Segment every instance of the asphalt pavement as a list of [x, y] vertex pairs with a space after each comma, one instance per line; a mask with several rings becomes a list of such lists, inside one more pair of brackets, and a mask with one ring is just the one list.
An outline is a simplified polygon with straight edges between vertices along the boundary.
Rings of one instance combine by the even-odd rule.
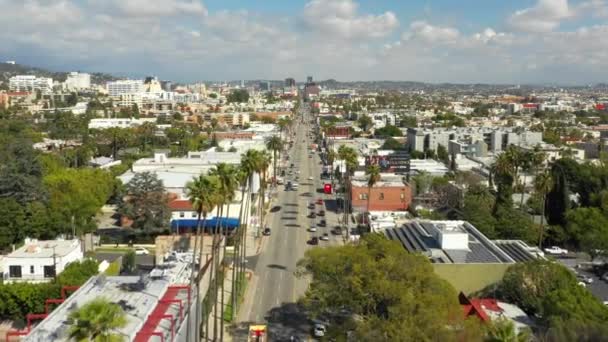
[[[271, 208], [266, 221], [271, 230], [271, 235], [263, 237], [261, 253], [249, 261], [248, 265], [253, 270], [256, 281], [251, 284], [252, 288], [247, 291], [251, 305], [241, 307], [248, 312], [239, 312], [240, 322], [234, 332], [233, 340], [240, 341], [249, 324], [267, 324], [270, 341], [289, 341], [291, 336], [297, 336], [304, 340], [310, 336], [311, 325], [296, 303], [299, 298], [304, 295], [310, 279], [295, 277], [297, 263], [304, 255], [306, 249], [341, 244], [342, 240], [341, 236], [333, 236], [329, 231], [337, 224], [338, 216], [333, 212], [325, 209], [325, 199], [329, 199], [328, 195], [323, 194], [323, 184], [319, 178], [321, 170], [321, 161], [317, 153], [310, 153], [312, 141], [308, 136], [310, 129], [308, 125], [299, 123], [297, 127], [294, 148], [286, 154], [290, 156], [289, 164], [294, 163], [293, 172], [284, 178], [299, 183], [298, 190], [285, 191], [284, 186], [279, 186], [277, 197], [271, 204]], [[308, 207], [310, 202], [316, 202], [319, 198], [324, 200], [323, 205], [315, 204], [314, 212], [318, 214], [321, 209], [327, 210], [324, 217], [310, 218], [308, 216], [311, 211]], [[319, 246], [311, 246], [306, 243], [313, 236], [320, 236], [324, 233], [328, 233], [331, 241], [319, 241]], [[325, 219], [327, 223], [324, 228], [318, 225], [321, 219]], [[317, 232], [309, 232], [310, 226], [317, 225]]]

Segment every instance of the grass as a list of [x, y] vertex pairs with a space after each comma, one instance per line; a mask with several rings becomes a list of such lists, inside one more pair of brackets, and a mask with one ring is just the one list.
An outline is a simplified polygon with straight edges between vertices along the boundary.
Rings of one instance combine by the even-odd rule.
[[[241, 272], [237, 277], [236, 284], [237, 282], [237, 286], [240, 286], [240, 290], [238, 294], [237, 293], [237, 298], [236, 302], [238, 307], [242, 301], [244, 296], [247, 285], [248, 280], [244, 272]], [[232, 316], [234, 308], [232, 306], [232, 298], [233, 294], [228, 298], [228, 300], [225, 307], [223, 320], [226, 322], [232, 322], [233, 318]]]
[[110, 276], [117, 276], [120, 274], [121, 266], [121, 258], [118, 258], [118, 259], [112, 262], [109, 266], [104, 273], [105, 275]]

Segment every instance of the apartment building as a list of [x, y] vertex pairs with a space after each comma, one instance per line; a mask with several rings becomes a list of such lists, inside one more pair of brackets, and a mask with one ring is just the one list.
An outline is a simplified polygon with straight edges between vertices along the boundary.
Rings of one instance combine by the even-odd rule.
[[72, 90], [78, 90], [87, 89], [91, 87], [91, 78], [90, 74], [86, 73], [70, 72], [67, 76], [67, 78], [64, 84], [67, 89]]
[[435, 151], [439, 145], [443, 145], [447, 150], [450, 141], [470, 141], [473, 143], [480, 141], [484, 142], [487, 146], [488, 151], [493, 153], [503, 151], [510, 145], [518, 145], [533, 146], [542, 142], [542, 132], [535, 132], [524, 129], [520, 127], [455, 127], [453, 128], [436, 128], [432, 129], [422, 128], [410, 128], [407, 132], [407, 140], [411, 150], [422, 152], [429, 150]]
[[121, 95], [126, 94], [142, 93], [144, 90], [144, 84], [142, 80], [120, 80], [116, 81], [107, 82], [106, 86], [109, 96], [113, 96], [117, 97]]
[[106, 118], [102, 119], [91, 119], [88, 125], [88, 129], [97, 129], [120, 128], [129, 128], [139, 126], [145, 123], [151, 123], [156, 124], [156, 119], [152, 118], [143, 118], [139, 119], [133, 118]]
[[44, 94], [48, 94], [52, 92], [53, 86], [53, 79], [51, 78], [37, 77], [33, 75], [19, 75], [9, 78], [9, 89], [12, 91], [31, 91], [40, 90]]
[[375, 184], [371, 189], [368, 186], [366, 177], [354, 177], [351, 183], [351, 200], [353, 211], [360, 212], [366, 212], [369, 204], [369, 211], [407, 211], [412, 201], [412, 193], [410, 185], [404, 181], [403, 176], [392, 174], [386, 174], [382, 173], [380, 181]]
[[249, 113], [244, 112], [226, 113], [217, 113], [207, 112], [202, 115], [204, 122], [210, 123], [214, 119], [218, 120], [218, 123], [229, 126], [234, 127], [236, 126], [241, 127], [250, 123], [250, 117]]

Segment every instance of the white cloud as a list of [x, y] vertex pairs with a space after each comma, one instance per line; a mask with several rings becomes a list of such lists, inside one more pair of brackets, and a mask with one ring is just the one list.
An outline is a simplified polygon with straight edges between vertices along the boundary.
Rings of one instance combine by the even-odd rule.
[[519, 31], [534, 32], [549, 32], [557, 28], [563, 20], [573, 16], [574, 14], [569, 7], [568, 0], [538, 0], [538, 3], [533, 7], [517, 11], [507, 20], [510, 26]]
[[458, 29], [447, 27], [434, 26], [424, 21], [416, 21], [410, 24], [410, 31], [407, 32], [402, 36], [404, 40], [422, 40], [428, 42], [453, 42], [460, 37], [460, 33]]
[[358, 4], [350, 0], [313, 0], [305, 5], [303, 16], [304, 21], [310, 29], [320, 32], [347, 38], [377, 38], [386, 36], [392, 32], [399, 26], [399, 22], [396, 16], [393, 12], [388, 11], [380, 15], [358, 15]]
[[200, 0], [91, 0], [102, 6], [109, 6], [121, 14], [133, 17], [160, 17], [182, 15], [208, 15], [207, 10]]

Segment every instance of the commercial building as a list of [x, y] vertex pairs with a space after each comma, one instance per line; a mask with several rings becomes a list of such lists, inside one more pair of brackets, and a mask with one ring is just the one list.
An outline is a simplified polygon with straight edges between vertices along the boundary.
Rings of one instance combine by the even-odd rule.
[[39, 241], [35, 239], [26, 238], [23, 246], [3, 258], [1, 262], [3, 274], [3, 283], [20, 282], [48, 282], [63, 271], [68, 263], [83, 260], [83, 252], [79, 240], [49, 240]]
[[33, 91], [40, 90], [44, 94], [48, 94], [52, 92], [53, 86], [53, 79], [51, 78], [37, 77], [33, 75], [19, 75], [9, 78], [9, 89], [12, 91]]
[[285, 81], [285, 87], [289, 88], [296, 87], [296, 82], [294, 78], [286, 78]]
[[202, 115], [204, 122], [209, 123], [215, 118], [218, 122], [218, 123], [222, 125], [226, 125], [230, 127], [241, 127], [250, 123], [250, 117], [249, 113], [245, 112], [220, 113], [207, 112]]
[[381, 174], [381, 179], [370, 190], [366, 177], [354, 177], [351, 182], [351, 200], [353, 211], [358, 212], [367, 212], [369, 206], [369, 211], [407, 211], [412, 201], [412, 193], [410, 185], [404, 181], [403, 176], [392, 174]]
[[88, 125], [88, 129], [97, 129], [120, 128], [130, 128], [134, 127], [139, 126], [145, 123], [152, 123], [156, 124], [157, 120], [153, 118], [142, 118], [138, 119], [134, 118], [106, 118], [104, 119], [91, 119]]
[[409, 128], [407, 134], [407, 140], [411, 150], [422, 152], [429, 150], [436, 151], [438, 146], [441, 145], [448, 149], [450, 141], [469, 141], [473, 144], [479, 141], [485, 142], [488, 151], [494, 153], [505, 150], [510, 145], [524, 145], [533, 146], [542, 142], [542, 132], [536, 132], [530, 131], [517, 127], [456, 127], [454, 128], [436, 128], [432, 129], [420, 128]]
[[91, 78], [90, 74], [86, 73], [70, 72], [67, 76], [65, 83], [66, 88], [72, 90], [80, 90], [87, 89], [91, 87]]
[[109, 96], [117, 97], [124, 94], [138, 94], [144, 92], [144, 84], [142, 80], [120, 80], [116, 81], [107, 82], [106, 86]]

